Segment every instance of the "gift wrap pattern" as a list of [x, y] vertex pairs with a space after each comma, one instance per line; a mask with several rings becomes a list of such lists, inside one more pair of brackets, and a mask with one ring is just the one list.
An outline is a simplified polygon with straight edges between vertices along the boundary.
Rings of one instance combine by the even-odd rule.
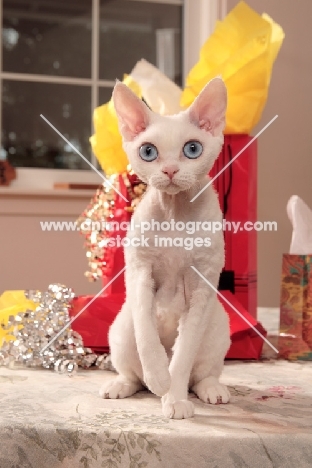
[[284, 254], [282, 266], [281, 295], [280, 326], [279, 347], [280, 357], [292, 360], [300, 359], [307, 360], [312, 360], [312, 255], [300, 255]]

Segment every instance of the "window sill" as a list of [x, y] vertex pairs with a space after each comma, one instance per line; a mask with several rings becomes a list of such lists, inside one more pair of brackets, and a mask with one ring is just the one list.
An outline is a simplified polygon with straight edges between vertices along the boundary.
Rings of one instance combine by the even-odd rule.
[[25, 197], [30, 198], [46, 198], [61, 199], [59, 198], [68, 199], [91, 198], [95, 192], [93, 189], [89, 190], [62, 189], [41, 189], [33, 188], [35, 189], [28, 188], [12, 187], [0, 187], [0, 199]]
[[93, 170], [78, 170], [56, 169], [26, 168], [17, 168], [16, 173], [16, 179], [12, 181], [11, 185], [4, 189], [15, 190], [24, 190], [26, 193], [34, 191], [54, 191], [54, 183], [70, 183], [99, 184], [103, 183], [103, 179]]
[[31, 217], [65, 219], [76, 218], [86, 209], [96, 190], [74, 190], [44, 189], [37, 188], [31, 189], [27, 188], [7, 187], [0, 187], [0, 218], [7, 217]]

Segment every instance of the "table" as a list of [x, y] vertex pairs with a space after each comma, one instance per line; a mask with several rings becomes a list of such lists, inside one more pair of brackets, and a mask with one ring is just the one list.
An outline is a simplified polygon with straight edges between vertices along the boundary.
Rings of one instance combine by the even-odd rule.
[[228, 385], [232, 396], [229, 405], [212, 406], [202, 403], [193, 395], [189, 396], [195, 404], [195, 417], [188, 420], [167, 420], [162, 416], [159, 398], [146, 391], [124, 400], [103, 400], [98, 395], [99, 388], [103, 382], [113, 376], [113, 372], [97, 370], [84, 370], [71, 377], [46, 370], [0, 368], [0, 468], [117, 468], [192, 467], [196, 468], [267, 467], [300, 468], [312, 466], [312, 362], [292, 362], [269, 360], [261, 362], [246, 362], [230, 361], [226, 363], [222, 381]]

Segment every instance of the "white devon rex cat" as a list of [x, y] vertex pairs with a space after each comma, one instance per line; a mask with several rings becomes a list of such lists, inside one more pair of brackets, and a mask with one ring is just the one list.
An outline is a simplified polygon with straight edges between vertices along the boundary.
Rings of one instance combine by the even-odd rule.
[[[151, 231], [147, 233], [149, 246], [125, 247], [126, 273], [126, 301], [110, 329], [109, 338], [112, 362], [119, 375], [101, 388], [100, 396], [113, 399], [129, 397], [146, 386], [155, 394], [162, 397], [163, 414], [167, 417], [179, 419], [193, 417], [195, 405], [187, 399], [189, 387], [202, 401], [213, 404], [229, 402], [230, 395], [226, 387], [218, 382], [225, 356], [230, 344], [230, 338], [228, 317], [212, 288], [190, 267], [194, 266], [216, 289], [224, 260], [223, 232], [209, 233], [201, 228], [201, 222], [222, 221], [222, 215], [215, 190], [210, 185], [193, 203], [189, 202], [208, 181], [207, 175], [222, 148], [227, 98], [226, 88], [221, 78], [216, 78], [209, 82], [189, 109], [173, 116], [161, 116], [154, 113], [125, 86], [119, 82], [114, 87], [113, 98], [125, 150], [135, 173], [148, 184], [148, 189], [133, 216], [134, 230], [128, 232], [128, 238], [141, 238], [140, 223], [154, 221], [197, 222], [197, 229], [193, 237], [201, 237], [199, 244], [189, 251], [182, 247], [156, 247], [154, 243], [155, 237], [186, 238], [189, 234], [177, 230], [163, 232]], [[211, 240], [211, 246], [207, 247], [207, 233]]]

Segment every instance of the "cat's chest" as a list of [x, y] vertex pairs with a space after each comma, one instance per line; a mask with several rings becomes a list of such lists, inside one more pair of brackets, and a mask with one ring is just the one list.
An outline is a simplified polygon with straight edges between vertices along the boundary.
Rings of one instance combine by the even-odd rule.
[[150, 193], [141, 201], [132, 219], [132, 230], [128, 231], [130, 247], [127, 256], [128, 261], [142, 261], [152, 264], [161, 273], [169, 272], [171, 276], [183, 272], [196, 263], [198, 259], [206, 259], [208, 263], [215, 250], [223, 251], [223, 233], [219, 231], [213, 233], [209, 228], [212, 222], [217, 221], [221, 224], [222, 216], [216, 196], [212, 190], [208, 198], [204, 203], [193, 206], [189, 201], [176, 201], [164, 206]]
[[191, 266], [192, 262], [192, 254], [187, 252], [183, 249], [177, 248], [158, 248], [154, 253], [155, 260], [157, 257], [157, 262], [153, 262], [154, 267], [154, 271], [160, 274], [165, 277], [169, 277], [174, 275], [183, 274], [183, 272]]

